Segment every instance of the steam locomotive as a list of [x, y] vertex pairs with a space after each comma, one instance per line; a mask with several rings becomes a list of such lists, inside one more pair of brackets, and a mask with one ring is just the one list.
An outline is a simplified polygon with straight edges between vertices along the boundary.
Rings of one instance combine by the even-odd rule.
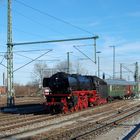
[[[107, 81], [103, 80], [96, 76], [91, 76], [75, 74], [68, 74], [63, 72], [59, 72], [49, 77], [51, 78], [44, 78], [43, 81], [43, 93], [46, 99], [45, 105], [48, 112], [61, 112], [65, 113], [70, 112], [81, 110], [84, 108], [88, 108], [89, 106], [93, 106], [107, 103], [109, 101], [112, 99], [121, 95], [121, 98], [126, 96], [127, 94], [127, 97], [132, 95], [135, 84], [131, 84], [115, 85], [111, 85], [111, 83], [108, 84]], [[115, 86], [117, 90], [119, 86], [120, 87], [119, 94], [115, 91], [116, 94], [112, 96], [112, 88], [114, 89]]]

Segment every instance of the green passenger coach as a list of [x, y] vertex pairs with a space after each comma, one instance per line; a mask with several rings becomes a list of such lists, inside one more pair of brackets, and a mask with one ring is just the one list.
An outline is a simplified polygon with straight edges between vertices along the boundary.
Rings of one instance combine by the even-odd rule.
[[115, 98], [121, 99], [125, 98], [132, 97], [135, 95], [137, 87], [136, 89], [136, 82], [123, 80], [119, 79], [121, 80], [115, 79], [109, 79], [105, 80], [107, 82], [108, 88], [108, 97], [116, 99]]

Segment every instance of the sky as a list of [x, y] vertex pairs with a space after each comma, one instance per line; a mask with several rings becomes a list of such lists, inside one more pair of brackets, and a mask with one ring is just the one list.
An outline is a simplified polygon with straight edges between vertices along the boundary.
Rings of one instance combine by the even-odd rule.
[[[140, 63], [140, 59], [139, 55], [140, 51], [140, 0], [68, 0], [29, 0], [12, 0], [12, 39], [13, 43], [39, 41], [52, 40], [87, 37], [91, 37], [97, 35], [100, 37], [96, 40], [97, 51], [102, 52], [96, 56], [99, 56], [100, 64], [100, 77], [104, 71], [107, 78], [112, 77], [113, 71], [113, 48], [109, 46], [115, 46], [115, 75], [118, 79], [120, 72], [120, 63], [123, 63], [123, 66], [128, 68], [133, 72], [135, 71], [135, 64], [136, 62]], [[31, 76], [33, 72], [33, 67], [36, 62], [32, 62], [24, 67], [21, 67], [46, 52], [47, 52], [49, 48], [53, 50], [38, 59], [40, 60], [44, 60], [50, 68], [54, 67], [58, 63], [67, 59], [67, 52], [73, 52], [70, 55], [70, 62], [77, 68], [76, 62], [78, 61], [81, 66], [83, 70], [83, 74], [96, 75], [98, 70], [98, 64], [93, 63], [94, 59], [94, 51], [93, 40], [84, 40], [82, 41], [76, 41], [56, 43], [44, 44], [28, 45], [24, 45], [14, 46], [13, 50], [14, 54], [13, 62], [14, 66], [14, 82], [16, 83], [25, 84], [32, 81]], [[7, 65], [7, 61], [4, 56], [7, 49], [7, 0], [0, 0], [0, 70], [0, 78], [5, 73], [6, 76], [7, 71], [5, 66]], [[126, 71], [124, 68], [123, 77], [129, 80], [133, 80], [133, 73]], [[90, 59], [84, 59], [86, 58], [83, 54], [76, 50], [73, 46], [77, 46], [80, 51], [87, 55]], [[2, 77], [0, 80], [0, 85], [2, 85], [3, 79], [2, 81]], [[28, 51], [30, 50], [41, 50], [39, 51]], [[53, 61], [58, 60], [60, 61]]]

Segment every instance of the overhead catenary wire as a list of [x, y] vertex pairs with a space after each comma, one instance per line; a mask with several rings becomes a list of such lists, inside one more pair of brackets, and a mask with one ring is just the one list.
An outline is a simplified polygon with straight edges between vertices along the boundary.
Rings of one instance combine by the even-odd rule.
[[[45, 29], [51, 30], [50, 31], [52, 31], [58, 34], [63, 34], [64, 35], [65, 34], [47, 25], [40, 23], [40, 22], [34, 19], [32, 19], [31, 17], [26, 16], [23, 14], [15, 10], [12, 10], [15, 11], [17, 14], [27, 19], [28, 20], [31, 21], [32, 23], [35, 23], [41, 26], [41, 27], [44, 26], [45, 27]], [[22, 32], [24, 32], [23, 30]], [[47, 28], [46, 27], [47, 27]], [[40, 35], [39, 36], [40, 36]]]
[[1, 65], [6, 68], [8, 67], [3, 64], [1, 62], [0, 65]]
[[[13, 51], [13, 53], [18, 53], [18, 52], [22, 53], [29, 52], [38, 52], [50, 50], [51, 49], [36, 49], [34, 50], [23, 50]], [[8, 53], [6, 52], [0, 52], [1, 53]]]
[[0, 65], [3, 65], [1, 66], [8, 68], [3, 64], [2, 63], [4, 60], [5, 56], [3, 56], [2, 61], [1, 59]]
[[35, 60], [27, 56], [15, 53], [17, 54], [15, 55], [21, 56], [28, 59], [33, 60]]
[[[35, 60], [41, 62], [46, 61], [51, 61], [49, 62], [56, 61], [61, 61], [58, 59], [54, 59], [50, 60]], [[18, 54], [16, 52], [16, 55], [26, 58], [32, 60], [34, 60], [34, 59], [24, 55]]]
[[[33, 23], [37, 23], [35, 24], [41, 25], [41, 28], [43, 26], [48, 28], [44, 28], [54, 32], [59, 34], [63, 34], [63, 35], [65, 34], [57, 30], [50, 27], [51, 26], [48, 27], [47, 25], [43, 24], [36, 20], [32, 18], [27, 16], [20, 12], [14, 9], [12, 9], [13, 12], [19, 15], [32, 22]], [[39, 34], [33, 33], [26, 31], [22, 31], [24, 30], [19, 29], [13, 25], [12, 26], [14, 29], [15, 30], [29, 35], [34, 36], [43, 37], [43, 36]], [[7, 7], [4, 3], [3, 7], [7, 8]], [[4, 28], [5, 26], [1, 24]]]
[[[38, 36], [43, 37], [41, 35], [34, 33], [30, 33], [26, 31], [24, 31], [20, 29], [19, 29], [13, 25], [12, 26], [13, 28], [18, 31], [28, 34], [35, 36]], [[34, 23], [40, 23], [30, 18], [19, 12], [14, 9], [11, 10], [13, 11], [19, 15], [20, 15], [25, 18], [33, 22]], [[7, 5], [5, 4], [2, 6], [5, 7], [7, 10]], [[4, 27], [6, 27], [2, 24], [0, 24]], [[47, 29], [48, 29], [48, 28], [47, 27]]]
[[1, 64], [4, 60], [5, 57], [3, 57], [0, 63]]
[[18, 0], [15, 0], [16, 2], [22, 4], [20, 5], [24, 5], [24, 6], [29, 8], [35, 11], [36, 11], [41, 14], [45, 15], [54, 19], [60, 22], [68, 25], [79, 30], [87, 33], [91, 35], [92, 35], [94, 34], [82, 28], [71, 23], [67, 21], [52, 15], [46, 12], [40, 10], [29, 5], [22, 2]]
[[89, 56], [84, 53], [79, 49], [75, 46], [72, 46], [77, 50], [87, 58], [93, 62], [95, 65], [95, 61], [92, 60]]
[[38, 52], [50, 50], [51, 49], [36, 49], [34, 50], [25, 50], [13, 51], [13, 53], [15, 53], [22, 52], [20, 53], [29, 52]]
[[45, 55], [51, 51], [53, 50], [51, 49], [41, 55], [37, 57], [29, 62], [18, 68], [13, 71], [14, 72], [15, 72], [20, 69], [35, 61]]
[[31, 36], [37, 37], [41, 37], [41, 38], [46, 36], [43, 36], [40, 34], [35, 33], [27, 31], [25, 31], [14, 26], [13, 25], [13, 29], [17, 31], [25, 34]]

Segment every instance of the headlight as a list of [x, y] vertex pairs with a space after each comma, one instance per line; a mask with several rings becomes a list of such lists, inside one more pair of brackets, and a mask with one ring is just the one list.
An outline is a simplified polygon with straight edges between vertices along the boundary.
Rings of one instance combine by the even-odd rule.
[[70, 99], [72, 97], [69, 96], [66, 98]]

